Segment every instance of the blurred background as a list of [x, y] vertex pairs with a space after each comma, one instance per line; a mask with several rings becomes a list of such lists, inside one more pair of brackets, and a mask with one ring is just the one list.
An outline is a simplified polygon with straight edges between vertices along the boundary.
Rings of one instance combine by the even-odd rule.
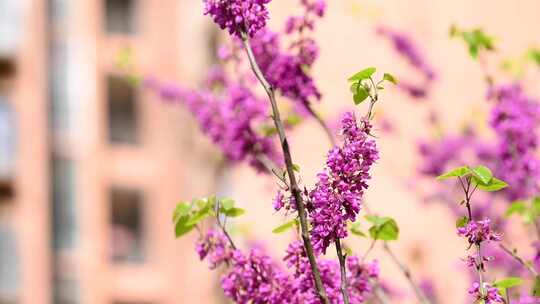
[[[198, 130], [194, 121], [182, 107], [163, 104], [153, 94], [131, 84], [117, 69], [118, 53], [130, 48], [134, 73], [195, 86], [215, 60], [215, 52], [222, 33], [203, 15], [201, 0], [0, 0], [0, 304], [83, 303], [143, 304], [178, 303], [225, 303], [218, 287], [218, 275], [199, 262], [194, 251], [195, 234], [175, 241], [170, 215], [177, 201], [220, 193], [234, 197], [248, 215], [232, 224], [233, 235], [260, 240], [279, 259], [291, 235], [273, 235], [269, 232], [283, 220], [272, 211], [271, 200], [277, 188], [271, 177], [258, 176], [248, 167], [224, 168], [220, 155]], [[328, 14], [315, 33], [323, 51], [313, 73], [323, 93], [323, 102], [314, 106], [330, 120], [351, 104], [346, 78], [363, 67], [372, 66], [399, 75], [408, 75], [408, 67], [396, 57], [388, 43], [375, 35], [376, 25], [387, 25], [407, 32], [418, 42], [439, 76], [428, 101], [412, 102], [395, 90], [384, 91], [378, 112], [393, 125], [394, 132], [379, 139], [381, 154], [367, 198], [373, 210], [397, 218], [401, 228], [401, 240], [394, 245], [402, 260], [410, 264], [417, 279], [435, 278], [436, 290], [445, 295], [440, 303], [462, 303], [467, 283], [461, 276], [460, 260], [466, 246], [455, 236], [452, 215], [442, 206], [421, 204], [414, 182], [417, 163], [416, 139], [430, 134], [424, 123], [429, 110], [436, 109], [448, 130], [457, 129], [465, 118], [485, 122], [485, 87], [482, 68], [471, 60], [464, 45], [448, 39], [448, 29], [453, 23], [465, 27], [481, 26], [497, 37], [498, 53], [493, 56], [518, 57], [525, 48], [540, 44], [540, 2], [536, 0], [499, 1], [363, 0], [329, 1]], [[315, 122], [308, 121], [292, 135], [293, 156], [302, 169], [303, 183], [312, 184], [329, 147]], [[272, 28], [280, 28], [288, 14], [299, 12], [291, 0], [275, 0], [270, 4]], [[383, 276], [396, 282], [405, 302], [415, 303], [401, 275], [379, 252], [373, 253], [382, 261]], [[538, 81], [525, 80], [526, 87], [538, 97]], [[366, 241], [356, 240], [350, 244], [354, 250], [366, 249]]]

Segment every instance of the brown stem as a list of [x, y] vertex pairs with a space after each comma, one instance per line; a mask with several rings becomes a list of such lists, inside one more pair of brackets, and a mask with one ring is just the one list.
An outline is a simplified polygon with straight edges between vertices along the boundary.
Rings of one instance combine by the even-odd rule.
[[[412, 278], [411, 272], [407, 265], [400, 261], [396, 255], [393, 252], [386, 242], [384, 242], [384, 250], [390, 257], [392, 261], [399, 269], [406, 278], [409, 284], [420, 302], [421, 303], [429, 304], [430, 302], [424, 294], [420, 288]], [[368, 215], [372, 214], [369, 207], [364, 200], [364, 207]], [[369, 251], [364, 255], [364, 259], [366, 257], [368, 252], [370, 252], [374, 243], [374, 241], [368, 250]]]
[[288, 141], [285, 132], [275, 97], [275, 93], [273, 88], [266, 79], [256, 61], [250, 44], [249, 37], [244, 31], [241, 36], [250, 64], [252, 70], [256, 77], [259, 81], [268, 95], [271, 105], [273, 114], [272, 117], [279, 136], [285, 162], [290, 187], [290, 191], [295, 200], [301, 227], [301, 234], [313, 275], [318, 295], [322, 302], [326, 304], [330, 303], [323, 285], [311, 241], [309, 237], [307, 215], [299, 186], [298, 186], [294, 172], [294, 166]]
[[499, 244], [499, 247], [508, 254], [512, 257], [524, 267], [536, 278], [540, 278], [540, 277], [537, 271], [528, 263], [522, 258], [521, 257], [517, 255], [517, 253], [511, 250], [502, 244]]
[[374, 292], [375, 297], [378, 299], [381, 304], [389, 304], [390, 302], [390, 300], [388, 298], [388, 297], [384, 291], [380, 286], [381, 285], [375, 285], [373, 290]]
[[336, 142], [333, 134], [331, 129], [326, 123], [322, 117], [316, 112], [313, 109], [310, 105], [307, 105], [306, 107], [308, 111], [315, 119], [318, 122], [325, 132], [332, 146], [336, 146]]
[[341, 285], [340, 287], [343, 298], [344, 304], [349, 304], [348, 285], [346, 274], [346, 269], [345, 260], [346, 256], [342, 253], [341, 243], [339, 238], [336, 238], [335, 241], [336, 250], [340, 266], [341, 278]]
[[415, 282], [412, 277], [410, 269], [403, 263], [397, 258], [397, 257], [391, 250], [387, 243], [385, 241], [383, 249], [384, 247], [384, 249], [391, 258], [393, 262], [397, 265], [406, 278], [415, 293], [416, 296], [420, 303], [430, 303], [428, 299], [426, 297], [423, 292]]

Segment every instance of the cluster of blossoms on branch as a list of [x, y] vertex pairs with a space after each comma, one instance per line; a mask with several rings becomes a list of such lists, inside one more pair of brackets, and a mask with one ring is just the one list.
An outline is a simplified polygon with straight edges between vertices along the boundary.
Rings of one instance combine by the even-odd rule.
[[[349, 79], [356, 105], [367, 99], [371, 101], [368, 113], [359, 123], [352, 112], [347, 112], [341, 122], [342, 145], [333, 147], [328, 153], [325, 166], [312, 190], [300, 191], [295, 179], [294, 166], [274, 95], [274, 90], [293, 103], [296, 113], [311, 115], [322, 121], [311, 107], [311, 100], [321, 100], [321, 94], [309, 72], [319, 55], [319, 47], [310, 34], [314, 29], [316, 21], [324, 16], [327, 4], [321, 0], [300, 0], [304, 14], [288, 18], [282, 35], [266, 28], [269, 0], [204, 0], [204, 14], [232, 35], [232, 44], [219, 50], [218, 54], [224, 64], [232, 64], [238, 80], [230, 80], [224, 69], [213, 69], [202, 88], [194, 90], [147, 80], [147, 84], [166, 100], [180, 101], [196, 118], [202, 130], [223, 152], [230, 162], [247, 161], [259, 171], [272, 172], [282, 180], [288, 193], [278, 192], [273, 203], [276, 210], [296, 211], [297, 217], [285, 226], [300, 226], [301, 239], [291, 243], [282, 262], [273, 260], [262, 247], [251, 247], [246, 250], [237, 248], [220, 219], [236, 216], [244, 212], [229, 201], [207, 200], [196, 203], [178, 205], [174, 215], [176, 236], [187, 233], [208, 216], [214, 216], [220, 229], [202, 230], [195, 248], [201, 260], [207, 260], [211, 269], [223, 268], [221, 284], [225, 295], [236, 303], [282, 303], [335, 304], [363, 303], [374, 296], [374, 289], [380, 287], [378, 261], [367, 262], [365, 258], [377, 240], [395, 240], [399, 231], [393, 219], [371, 215], [365, 216], [373, 225], [369, 231], [373, 244], [362, 258], [350, 253], [342, 254], [341, 240], [348, 236], [348, 224], [357, 221], [365, 191], [371, 178], [370, 169], [379, 157], [375, 141], [371, 135], [372, 108], [378, 99], [377, 93], [383, 81], [398, 83], [394, 76], [387, 74], [376, 85], [372, 78], [376, 68], [365, 69]], [[495, 145], [479, 139], [471, 132], [450, 138], [444, 138], [434, 146], [424, 142], [420, 150], [425, 159], [422, 174], [434, 176], [440, 175], [450, 163], [462, 161], [470, 156], [463, 149], [473, 147], [475, 159], [489, 163], [497, 175], [510, 182], [510, 187], [503, 192], [510, 199], [529, 198], [538, 192], [539, 159], [535, 156], [537, 147], [536, 132], [540, 115], [537, 103], [525, 95], [519, 86], [492, 87], [489, 96], [495, 103], [490, 123], [499, 140]], [[489, 242], [501, 242], [501, 234], [497, 233], [490, 219], [474, 220], [484, 210], [471, 210], [471, 198], [477, 187], [487, 191], [497, 191], [507, 185], [494, 177], [488, 168], [480, 166], [472, 169], [464, 167], [443, 177], [459, 177], [464, 191], [468, 217], [457, 227], [457, 234], [466, 239], [476, 253], [467, 256], [466, 263], [478, 278], [469, 290], [475, 302], [488, 304], [509, 303], [502, 295], [500, 282], [490, 283], [484, 280], [485, 264], [495, 259], [485, 253]], [[391, 41], [397, 51], [423, 78], [423, 84], [401, 81], [398, 86], [414, 98], [426, 97], [436, 74], [407, 34], [382, 27], [377, 32]], [[269, 96], [276, 131], [279, 135], [284, 156], [278, 155], [273, 138], [260, 130], [269, 122], [269, 105], [255, 91], [256, 78]], [[400, 265], [421, 303], [430, 303], [415, 284], [408, 270]], [[284, 161], [287, 167], [280, 178], [278, 170], [269, 170], [266, 160], [280, 167]], [[335, 244], [338, 261], [324, 257], [331, 244]], [[532, 297], [521, 297], [518, 303], [523, 304], [538, 300]], [[242, 59], [244, 50], [249, 60]]]
[[426, 176], [437, 176], [453, 165], [461, 164], [465, 162], [483, 162], [493, 169], [495, 174], [508, 182], [509, 187], [501, 192], [510, 202], [519, 199], [528, 199], [537, 194], [539, 189], [538, 181], [540, 177], [540, 159], [537, 155], [537, 146], [538, 130], [540, 126], [540, 102], [527, 95], [518, 84], [489, 87], [488, 97], [493, 106], [490, 113], [489, 125], [496, 137], [494, 141], [485, 139], [469, 128], [465, 129], [462, 134], [449, 134], [431, 141], [427, 140], [420, 141], [419, 150], [422, 159], [420, 173]]
[[[502, 234], [494, 232], [494, 228], [504, 232], [508, 227], [506, 217], [515, 212], [520, 213], [530, 222], [536, 222], [538, 215], [534, 205], [538, 194], [539, 166], [540, 159], [537, 154], [538, 129], [540, 125], [540, 105], [538, 101], [528, 96], [518, 82], [507, 85], [494, 85], [492, 77], [488, 77], [489, 86], [487, 98], [492, 106], [489, 117], [488, 125], [494, 135], [494, 139], [485, 139], [472, 125], [464, 128], [462, 134], [445, 134], [432, 141], [422, 141], [419, 145], [419, 151], [422, 159], [419, 171], [421, 175], [431, 177], [440, 175], [450, 167], [468, 162], [483, 162], [493, 169], [493, 173], [508, 183], [508, 187], [499, 192], [483, 193], [473, 210], [469, 210], [467, 223], [458, 228], [458, 235], [467, 239], [471, 247], [477, 247], [476, 254], [467, 256], [466, 261], [473, 284], [469, 291], [477, 302], [488, 303], [536, 303], [539, 299], [534, 296], [524, 296], [529, 292], [524, 287], [519, 291], [523, 296], [513, 302], [501, 292], [500, 282], [489, 283], [486, 278], [491, 274], [486, 272], [485, 266], [488, 261], [495, 273], [508, 275], [517, 282], [513, 287], [521, 284], [521, 279], [512, 276], [525, 276], [530, 270], [522, 260], [505, 251], [500, 243]], [[456, 188], [438, 188], [431, 198], [444, 201], [458, 217], [464, 212], [455, 204], [453, 194], [460, 184], [456, 184]], [[533, 200], [532, 212], [528, 210], [525, 202]], [[467, 34], [467, 42], [480, 33], [476, 30], [475, 34]], [[469, 200], [476, 187], [465, 196]], [[470, 191], [469, 187], [465, 189], [462, 181], [461, 186], [466, 192]], [[432, 122], [440, 133], [441, 127]], [[485, 218], [477, 222], [472, 218]], [[535, 287], [533, 294], [539, 295]], [[506, 213], [500, 211], [508, 209]]]
[[[219, 67], [211, 68], [202, 87], [195, 89], [190, 89], [171, 83], [163, 82], [151, 77], [145, 81], [147, 87], [158, 93], [163, 100], [181, 103], [195, 116], [201, 129], [222, 151], [227, 160], [236, 163], [246, 160], [259, 171], [265, 171], [262, 158], [281, 166], [282, 159], [276, 154], [273, 139], [274, 132], [267, 133], [269, 122], [269, 104], [258, 96], [256, 85], [248, 65], [243, 59], [243, 48], [240, 32], [247, 32], [251, 38], [251, 48], [264, 75], [275, 89], [292, 102], [294, 111], [290, 116], [300, 115], [305, 116], [316, 115], [310, 106], [310, 100], [320, 100], [321, 94], [308, 71], [316, 61], [319, 51], [317, 43], [308, 34], [314, 30], [317, 19], [324, 16], [326, 2], [319, 0], [315, 1], [301, 0], [304, 11], [302, 17], [294, 16], [287, 21], [284, 36], [265, 27], [268, 16], [267, 4], [270, 0], [231, 1], [217, 0], [204, 1], [204, 12], [212, 17], [220, 27], [227, 28], [234, 37], [232, 45], [219, 47], [218, 56], [224, 65], [231, 64], [232, 68]], [[294, 37], [289, 46], [283, 46], [282, 39], [286, 36]], [[228, 74], [229, 70], [235, 71], [235, 80]], [[293, 123], [286, 126], [292, 127]]]
[[337, 238], [341, 239], [347, 237], [347, 221], [354, 222], [361, 206], [364, 190], [368, 188], [368, 182], [371, 177], [370, 168], [378, 158], [378, 151], [374, 140], [369, 136], [371, 127], [369, 121], [365, 120], [359, 126], [353, 113], [347, 112], [342, 119], [342, 131], [344, 142], [342, 147], [335, 147], [328, 153], [325, 171], [318, 174], [318, 180], [314, 189], [309, 193], [310, 203], [308, 207], [312, 225], [310, 232], [316, 251], [325, 253], [329, 245]]
[[208, 136], [221, 150], [226, 158], [234, 164], [245, 160], [259, 171], [264, 171], [264, 165], [261, 156], [280, 164], [281, 161], [271, 137], [264, 136], [259, 129], [268, 119], [266, 102], [254, 94], [252, 90], [247, 87], [229, 80], [221, 70], [213, 70], [210, 74], [205, 86], [197, 90], [185, 89], [176, 85], [159, 84], [154, 81], [147, 81], [148, 87], [158, 90], [162, 99], [175, 102], [181, 102], [193, 115], [196, 119], [202, 132]]
[[[288, 247], [284, 261], [288, 270], [279, 263], [275, 261], [261, 248], [250, 248], [247, 253], [232, 247], [228, 239], [221, 231], [211, 229], [197, 242], [196, 247], [201, 260], [207, 260], [211, 269], [221, 266], [225, 267], [221, 280], [221, 285], [226, 296], [237, 303], [269, 303], [273, 304], [294, 303], [319, 304], [320, 300], [314, 287], [311, 269], [303, 245], [300, 241], [293, 242]], [[367, 263], [361, 262], [357, 256], [349, 256], [347, 260], [347, 265], [351, 303], [363, 303], [372, 290], [374, 281], [378, 279], [379, 271], [377, 260]], [[342, 295], [340, 289], [340, 267], [337, 262], [319, 257], [318, 263], [325, 288], [331, 303], [343, 303]]]
[[246, 32], [248, 35], [252, 36], [260, 30], [264, 28], [269, 17], [269, 14], [266, 6], [272, 0], [206, 0], [204, 3], [204, 14], [209, 15], [213, 18], [214, 22], [218, 24], [222, 29], [227, 29], [231, 35], [240, 36], [242, 32]]

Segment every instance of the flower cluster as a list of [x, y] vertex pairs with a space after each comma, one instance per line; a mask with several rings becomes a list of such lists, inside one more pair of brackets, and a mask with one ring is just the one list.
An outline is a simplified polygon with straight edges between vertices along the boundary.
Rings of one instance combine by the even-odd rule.
[[346, 220], [354, 221], [359, 211], [364, 190], [368, 188], [367, 182], [371, 177], [369, 171], [371, 167], [378, 158], [378, 153], [374, 139], [369, 138], [370, 124], [366, 121], [362, 122], [362, 127], [359, 126], [353, 113], [347, 112], [342, 120], [342, 131], [344, 138], [343, 146], [334, 148], [328, 153], [325, 170], [318, 174], [318, 181], [309, 195], [310, 202], [308, 206], [309, 215], [312, 225], [310, 232], [314, 247], [317, 252], [325, 253], [328, 246], [337, 238], [347, 237]]
[[498, 304], [505, 303], [504, 298], [500, 294], [497, 288], [492, 286], [488, 283], [483, 282], [482, 289], [479, 282], [474, 282], [472, 286], [469, 290], [469, 294], [473, 295], [475, 299], [475, 303], [478, 302], [482, 302], [488, 304]]
[[423, 175], [435, 176], [448, 169], [449, 164], [463, 163], [463, 155], [469, 156], [468, 162], [481, 162], [494, 170], [494, 174], [504, 180], [509, 186], [501, 192], [511, 201], [530, 198], [537, 194], [540, 188], [537, 182], [540, 178], [540, 159], [537, 155], [538, 141], [538, 129], [540, 125], [540, 102], [526, 95], [519, 85], [502, 85], [493, 87], [488, 92], [489, 99], [493, 100], [493, 107], [490, 113], [489, 125], [496, 135], [495, 144], [478, 136], [469, 130], [465, 134], [455, 135], [448, 135], [431, 143], [424, 141], [420, 143], [419, 149], [423, 164], [420, 170]]
[[[225, 295], [237, 303], [264, 303], [279, 304], [283, 303], [308, 304], [320, 304], [320, 300], [315, 290], [311, 268], [301, 241], [295, 241], [289, 245], [284, 261], [291, 272], [284, 270], [259, 248], [251, 248], [247, 255], [240, 250], [233, 249], [222, 231], [210, 230], [197, 244], [196, 248], [201, 260], [208, 259], [211, 270], [221, 265], [226, 265], [227, 267], [221, 279], [221, 285], [224, 291]], [[348, 272], [349, 292], [351, 299], [351, 303], [363, 303], [372, 290], [374, 282], [378, 279], [379, 273], [378, 263], [374, 261], [367, 263], [361, 263], [358, 257], [352, 256], [347, 259], [346, 265]], [[341, 278], [339, 264], [334, 261], [320, 258], [317, 260], [323, 283], [331, 303], [343, 303], [342, 296], [340, 289]]]
[[455, 136], [448, 136], [434, 142], [422, 141], [418, 145], [418, 150], [422, 160], [419, 170], [422, 174], [435, 177], [444, 173], [451, 163], [460, 162], [461, 152], [465, 146], [466, 147], [470, 140], [469, 136], [465, 135], [457, 135]]
[[433, 68], [429, 65], [412, 39], [405, 33], [394, 30], [383, 26], [381, 26], [376, 29], [378, 34], [390, 40], [396, 52], [404, 58], [416, 70], [422, 75], [423, 75], [424, 81], [420, 83], [404, 80], [400, 80], [398, 87], [405, 92], [411, 97], [417, 99], [427, 97], [431, 82], [435, 79], [436, 75]]
[[457, 233], [459, 236], [467, 238], [470, 244], [479, 244], [485, 241], [500, 241], [502, 236], [496, 232], [492, 231], [490, 224], [491, 221], [489, 219], [485, 219], [480, 221], [470, 221], [466, 226], [457, 228]]
[[[259, 171], [264, 170], [264, 166], [259, 157], [264, 156], [279, 163], [280, 161], [272, 139], [259, 134], [257, 130], [267, 119], [267, 103], [256, 96], [250, 89], [245, 86], [227, 81], [221, 73], [213, 72], [207, 82], [211, 86], [198, 90], [188, 90], [174, 85], [160, 84], [155, 81], [148, 83], [150, 87], [158, 91], [163, 99], [183, 103], [196, 118], [203, 133], [210, 137], [213, 142], [220, 147], [227, 159], [232, 162], [238, 162], [246, 160]], [[213, 88], [219, 85], [221, 89], [217, 93]]]
[[241, 32], [245, 32], [252, 37], [260, 30], [265, 27], [269, 15], [266, 5], [272, 0], [204, 0], [204, 14], [209, 15], [213, 18], [214, 22], [218, 24], [222, 29], [227, 29], [231, 35], [241, 36]]
[[432, 80], [435, 78], [435, 73], [432, 67], [428, 64], [424, 58], [416, 45], [409, 36], [405, 33], [396, 31], [386, 27], [380, 27], [376, 30], [378, 34], [387, 38], [391, 41], [396, 51], [408, 60], [409, 64], [422, 73], [427, 79]]
[[[294, 287], [298, 292], [295, 298], [296, 303], [319, 304], [320, 300], [317, 295], [312, 277], [312, 271], [302, 243], [298, 240], [289, 245], [285, 259], [288, 267], [294, 270], [293, 274], [294, 280]], [[379, 273], [378, 261], [374, 261], [367, 263], [362, 263], [357, 256], [351, 256], [347, 258], [346, 264], [348, 284], [349, 288], [348, 291], [351, 303], [363, 303], [372, 291], [374, 282], [378, 281]], [[317, 262], [321, 275], [321, 279], [331, 303], [343, 303], [342, 294], [340, 290], [340, 285], [341, 281], [339, 264], [332, 260], [318, 258]]]
[[227, 261], [232, 258], [233, 250], [230, 245], [228, 240], [222, 232], [212, 229], [207, 232], [205, 236], [200, 239], [196, 244], [196, 251], [199, 256], [201, 260], [207, 259], [210, 265], [210, 268], [213, 269], [219, 267], [222, 263]]
[[316, 19], [324, 16], [326, 8], [326, 2], [323, 0], [301, 0], [301, 4], [305, 10], [301, 16], [290, 16], [286, 22], [285, 31], [286, 34], [291, 35], [297, 32], [299, 38], [294, 41], [288, 49], [296, 49], [298, 52], [298, 57], [303, 65], [309, 67], [314, 63], [318, 56], [319, 52], [319, 48], [315, 40], [305, 35], [305, 32], [314, 30]]
[[492, 88], [488, 95], [495, 100], [495, 104], [491, 112], [490, 125], [497, 134], [498, 143], [494, 150], [494, 160], [498, 165], [495, 172], [511, 186], [505, 192], [510, 200], [529, 198], [537, 193], [540, 189], [538, 183], [540, 176], [540, 160], [536, 154], [538, 143], [538, 128], [540, 124], [540, 105], [538, 101], [528, 97], [518, 85], [506, 85]]
[[321, 95], [312, 77], [307, 73], [307, 69], [315, 62], [318, 53], [318, 49], [315, 42], [304, 43], [298, 54], [282, 50], [282, 46], [278, 34], [268, 30], [263, 30], [254, 37], [251, 41], [254, 55], [263, 73], [272, 86], [278, 90], [284, 96], [299, 103], [300, 109], [304, 108], [309, 104], [311, 99], [320, 99]]
[[351, 303], [363, 303], [366, 299], [366, 295], [372, 292], [373, 285], [372, 281], [378, 280], [380, 269], [377, 261], [375, 260], [369, 263], [362, 263], [357, 256], [349, 256], [346, 261], [347, 265], [348, 273], [347, 277], [350, 288], [349, 292]]
[[277, 304], [286, 303], [294, 296], [294, 290], [290, 276], [285, 272], [281, 271], [268, 255], [267, 256], [261, 249], [254, 248], [250, 250], [248, 255], [244, 255], [239, 249], [234, 252], [230, 262], [231, 264], [230, 270], [222, 277], [221, 284], [225, 294], [230, 298], [237, 303], [261, 303]]

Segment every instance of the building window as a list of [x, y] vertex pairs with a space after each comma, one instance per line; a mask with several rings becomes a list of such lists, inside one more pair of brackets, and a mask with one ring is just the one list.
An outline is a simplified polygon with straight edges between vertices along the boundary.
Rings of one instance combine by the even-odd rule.
[[14, 231], [4, 224], [1, 224], [1, 218], [0, 221], [0, 303], [16, 303], [19, 290], [19, 255], [17, 251], [16, 239]]
[[143, 198], [140, 191], [131, 189], [113, 188], [110, 193], [111, 205], [111, 257], [114, 262], [123, 262], [138, 263], [144, 261], [143, 230]]
[[137, 0], [105, 0], [106, 4], [106, 21], [105, 19], [107, 32], [115, 34], [131, 34], [135, 32], [135, 20]]
[[109, 76], [107, 80], [108, 105], [109, 141], [116, 144], [137, 144], [138, 120], [136, 100], [136, 92], [135, 87], [130, 84], [124, 77]]
[[54, 248], [58, 250], [73, 248], [76, 244], [78, 232], [77, 209], [75, 190], [76, 182], [74, 161], [64, 158], [55, 156], [52, 161], [52, 182], [53, 232], [53, 236]]
[[13, 181], [16, 159], [16, 143], [15, 116], [13, 111], [5, 96], [0, 94], [0, 201], [11, 198], [13, 195]]

